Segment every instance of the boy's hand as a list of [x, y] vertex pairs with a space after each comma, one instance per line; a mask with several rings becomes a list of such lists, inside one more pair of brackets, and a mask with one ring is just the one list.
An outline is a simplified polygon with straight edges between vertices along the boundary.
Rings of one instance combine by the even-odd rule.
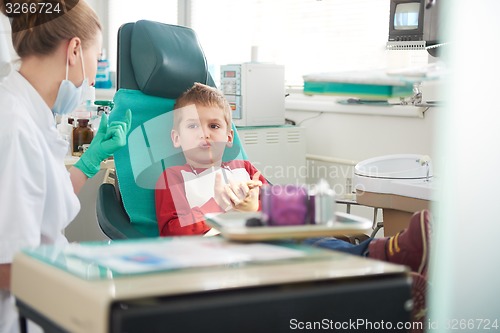
[[239, 188], [244, 190], [249, 189], [244, 193], [247, 194], [243, 197], [239, 197], [240, 201], [236, 202], [232, 201], [233, 207], [236, 211], [253, 212], [258, 211], [259, 205], [259, 194], [262, 183], [259, 179], [260, 175], [260, 172], [257, 172], [252, 178], [252, 180], [248, 182], [240, 183]]
[[219, 206], [224, 210], [226, 211], [230, 208], [232, 207], [231, 199], [229, 197], [226, 190], [226, 185], [222, 180], [222, 176], [219, 172], [215, 176], [214, 195], [214, 199]]
[[229, 207], [239, 211], [257, 211], [259, 206], [259, 190], [263, 183], [259, 180], [260, 172], [257, 172], [253, 177], [251, 181], [243, 182], [232, 182], [228, 184], [223, 183], [221, 174], [216, 174], [214, 193], [214, 199], [221, 208], [228, 210]]

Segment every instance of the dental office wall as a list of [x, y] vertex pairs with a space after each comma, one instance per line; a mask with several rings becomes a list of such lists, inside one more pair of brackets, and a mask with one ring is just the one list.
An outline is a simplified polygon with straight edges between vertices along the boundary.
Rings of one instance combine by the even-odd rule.
[[[414, 107], [408, 107], [407, 114], [403, 111], [399, 116], [384, 115], [374, 106], [364, 114], [358, 114], [359, 107], [355, 105], [349, 107], [351, 111], [336, 112], [335, 100], [328, 101], [332, 106], [328, 112], [317, 111], [320, 107], [315, 103], [311, 102], [311, 109], [307, 111], [301, 110], [287, 110], [286, 117], [295, 121], [306, 129], [306, 136], [308, 175], [307, 179], [308, 183], [313, 184], [326, 176], [330, 184], [341, 198], [353, 197], [348, 194], [354, 190], [352, 181], [355, 164], [362, 160], [381, 155], [415, 153], [434, 157], [434, 128], [437, 117], [441, 110], [437, 107], [426, 109], [425, 113], [417, 112]], [[354, 206], [351, 212], [371, 219], [374, 211], [365, 207]], [[427, 91], [429, 95], [439, 88], [434, 84], [429, 84]], [[379, 214], [379, 221], [383, 220], [383, 215]]]
[[[355, 162], [379, 155], [399, 153], [417, 153], [430, 155], [432, 118], [429, 110], [423, 119], [411, 111], [406, 114], [414, 118], [400, 116], [381, 116], [380, 108], [375, 107], [364, 115], [359, 115], [357, 106], [352, 106], [353, 112], [339, 113], [335, 99], [321, 99], [316, 96], [308, 98], [301, 93], [302, 75], [314, 72], [362, 71], [377, 68], [390, 68], [425, 65], [429, 61], [427, 52], [384, 51], [388, 33], [389, 0], [341, 0], [305, 1], [296, 0], [287, 2], [277, 0], [262, 2], [248, 0], [239, 2], [219, 0], [209, 2], [193, 0], [191, 22], [199, 37], [209, 61], [234, 62], [250, 61], [250, 44], [257, 47], [257, 62], [277, 62], [285, 65], [287, 86], [291, 94], [286, 99], [287, 117], [306, 129], [307, 153], [320, 158], [308, 158], [307, 182], [312, 184], [322, 177], [326, 177], [341, 195], [349, 190], [349, 182]], [[206, 25], [206, 12], [216, 10], [209, 26]], [[216, 8], [224, 8], [226, 15], [218, 15]], [[215, 40], [212, 36], [219, 36], [222, 30], [225, 38]], [[291, 168], [287, 170], [287, 178], [291, 178], [289, 174], [297, 171]], [[329, 109], [318, 117], [318, 110]], [[230, 32], [227, 27], [234, 27]]]
[[[381, 51], [387, 39], [388, 0], [379, 0], [375, 3], [356, 0], [358, 11], [346, 10], [347, 2], [327, 0], [308, 3], [311, 12], [300, 16], [291, 4], [281, 7], [280, 12], [288, 10], [290, 17], [309, 19], [309, 30], [314, 29], [314, 38], [307, 41], [304, 54], [297, 53], [293, 46], [300, 45], [296, 35], [303, 33], [298, 26], [297, 21], [289, 22], [284, 18], [276, 16], [271, 3], [261, 3], [257, 9], [248, 7], [252, 1], [236, 2], [219, 0], [210, 2], [190, 1], [192, 13], [189, 22], [197, 32], [209, 61], [222, 57], [221, 63], [250, 60], [250, 43], [257, 43], [259, 61], [269, 61], [270, 55], [276, 55], [285, 62], [291, 59], [300, 60], [310, 71], [325, 70], [327, 67], [318, 67], [318, 60], [325, 58], [334, 59], [329, 63], [339, 70], [351, 70], [363, 68], [368, 65], [383, 68], [392, 68], [423, 65], [428, 62], [427, 52]], [[355, 163], [364, 159], [385, 154], [406, 153], [426, 154], [432, 156], [432, 128], [437, 108], [427, 110], [423, 118], [411, 111], [399, 116], [381, 115], [376, 108], [365, 114], [357, 114], [357, 106], [352, 106], [353, 112], [343, 113], [335, 112], [335, 107], [317, 117], [318, 102], [311, 98], [311, 102], [301, 110], [287, 109], [286, 117], [293, 120], [306, 129], [307, 154], [335, 160], [326, 162], [315, 159], [308, 159], [306, 178], [308, 183], [313, 184], [325, 176], [341, 196], [352, 190], [349, 185]], [[116, 28], [112, 12], [105, 16], [106, 10], [98, 0], [88, 1], [108, 23]], [[330, 14], [329, 22], [337, 22], [335, 28], [321, 29], [327, 22], [320, 17], [316, 19], [313, 13], [318, 7]], [[324, 41], [330, 39], [329, 29], [336, 31], [335, 47], [327, 52], [318, 52], [318, 47], [325, 47]], [[244, 30], [235, 39], [226, 28], [233, 25], [239, 29], [247, 26], [258, 32], [251, 38], [249, 31]], [[277, 50], [273, 49], [275, 38], [288, 41], [287, 48]], [[372, 217], [372, 209], [354, 208], [353, 213], [368, 217]], [[277, 19], [271, 30], [255, 27], [255, 22], [268, 23]], [[293, 78], [301, 79], [302, 72], [297, 72], [297, 67], [290, 63], [286, 69], [294, 73]], [[224, 19], [217, 19], [217, 6], [224, 6], [224, 12], [232, 15], [223, 15]], [[360, 29], [354, 22], [367, 22], [371, 23], [371, 29]], [[209, 26], [205, 25], [207, 11], [215, 11]], [[427, 89], [432, 96], [424, 96], [436, 101], [435, 87]], [[293, 93], [287, 99], [287, 107], [298, 94]], [[303, 174], [304, 170], [288, 170], [287, 173], [295, 172]], [[257, 15], [260, 10], [259, 21], [254, 20], [252, 15]], [[363, 49], [354, 49], [359, 44], [365, 45]], [[243, 18], [237, 15], [242, 12], [247, 13]], [[225, 38], [221, 39], [221, 31], [225, 31]], [[266, 12], [273, 13], [272, 17], [267, 17]], [[352, 34], [351, 38], [344, 37], [348, 33]], [[335, 105], [336, 101], [325, 102]], [[110, 6], [109, 11], [117, 11]], [[337, 163], [338, 159], [347, 163]], [[110, 36], [117, 35], [113, 31]], [[379, 52], [371, 52], [374, 48]], [[360, 43], [358, 38], [364, 38]]]
[[[299, 110], [296, 108], [287, 110], [286, 117], [293, 120], [298, 124], [306, 129], [307, 154], [334, 160], [326, 162], [315, 159], [308, 159], [307, 182], [313, 184], [323, 177], [327, 177], [331, 184], [340, 195], [346, 194], [350, 189], [348, 185], [349, 181], [352, 177], [353, 165], [357, 162], [367, 158], [386, 154], [405, 153], [416, 153], [427, 154], [433, 157], [432, 147], [433, 137], [432, 132], [435, 116], [439, 109], [433, 108], [426, 111], [423, 117], [410, 111], [410, 117], [381, 115], [376, 108], [365, 114], [356, 113], [357, 106], [352, 106], [353, 112], [342, 113], [335, 111], [334, 105], [330, 110], [319, 115], [318, 104], [323, 104], [310, 97], [310, 102], [306, 107]], [[395, 67], [419, 65], [427, 61], [427, 55], [395, 51], [387, 53], [386, 60], [378, 57], [381, 67]], [[105, 14], [107, 0], [87, 0], [89, 4], [95, 8], [105, 26], [109, 24], [109, 16]], [[82, 210], [81, 219], [95, 218], [94, 213], [95, 200], [90, 192], [88, 200], [90, 206], [88, 210]], [[373, 211], [360, 208], [354, 208], [353, 213], [365, 216], [370, 218]], [[103, 35], [105, 44], [112, 38], [117, 32]], [[431, 87], [428, 91], [435, 95], [435, 88]], [[287, 102], [294, 98], [296, 94], [292, 93]], [[83, 231], [79, 230], [73, 234], [81, 235]], [[265, 52], [261, 52], [261, 56], [265, 58]], [[335, 105], [335, 101], [326, 102]], [[210, 49], [210, 44], [203, 47]], [[322, 4], [315, 1], [314, 5]], [[329, 3], [325, 0], [323, 6]], [[298, 98], [307, 98], [302, 95]], [[313, 49], [311, 55], [315, 54]]]
[[[326, 175], [330, 184], [341, 198], [352, 198], [354, 166], [357, 162], [373, 157], [392, 154], [418, 154], [434, 156], [434, 128], [437, 116], [442, 110], [438, 107], [428, 107], [400, 106], [389, 107], [358, 105], [342, 105], [337, 102], [345, 101], [349, 96], [306, 96], [299, 92], [287, 96], [287, 117], [306, 129], [306, 137], [308, 169], [308, 183], [313, 184]], [[386, 57], [381, 67], [389, 69], [419, 67], [439, 62], [439, 59], [429, 56], [426, 51], [386, 51]], [[422, 84], [423, 101], [440, 101], [441, 81], [427, 81]], [[374, 210], [364, 207], [353, 207], [352, 213], [371, 218]], [[383, 221], [383, 215], [379, 213], [378, 220]], [[398, 99], [389, 102], [398, 103]]]

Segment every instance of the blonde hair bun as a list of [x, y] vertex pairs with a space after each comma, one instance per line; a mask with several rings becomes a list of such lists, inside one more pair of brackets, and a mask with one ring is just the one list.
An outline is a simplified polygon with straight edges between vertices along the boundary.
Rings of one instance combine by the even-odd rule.
[[94, 41], [102, 27], [98, 17], [94, 10], [83, 0], [0, 0], [0, 11], [11, 19], [12, 37], [13, 47], [21, 59], [28, 56], [42, 56], [52, 54], [62, 42], [66, 42], [75, 37], [79, 37], [84, 48]]

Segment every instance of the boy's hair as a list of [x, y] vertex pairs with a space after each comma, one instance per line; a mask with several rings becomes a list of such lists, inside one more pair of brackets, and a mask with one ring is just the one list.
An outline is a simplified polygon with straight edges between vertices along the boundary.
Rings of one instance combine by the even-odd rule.
[[224, 95], [218, 89], [199, 83], [195, 83], [192, 87], [185, 92], [179, 97], [177, 99], [174, 106], [174, 121], [173, 128], [178, 130], [182, 117], [182, 108], [192, 104], [208, 107], [216, 107], [222, 109], [228, 128], [228, 132], [231, 128], [232, 116], [231, 108]]

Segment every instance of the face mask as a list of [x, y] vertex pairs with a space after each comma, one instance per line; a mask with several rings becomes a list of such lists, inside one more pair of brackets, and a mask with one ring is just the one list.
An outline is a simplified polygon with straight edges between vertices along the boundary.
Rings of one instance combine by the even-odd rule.
[[76, 87], [68, 78], [68, 73], [69, 65], [67, 57], [66, 70], [66, 79], [62, 81], [57, 95], [56, 100], [52, 108], [52, 112], [55, 114], [64, 115], [70, 113], [76, 109], [83, 102], [83, 98], [87, 95], [87, 91], [89, 88], [88, 80], [85, 76], [85, 70], [83, 58], [83, 51], [80, 45], [82, 68], [84, 79], [80, 87]]

